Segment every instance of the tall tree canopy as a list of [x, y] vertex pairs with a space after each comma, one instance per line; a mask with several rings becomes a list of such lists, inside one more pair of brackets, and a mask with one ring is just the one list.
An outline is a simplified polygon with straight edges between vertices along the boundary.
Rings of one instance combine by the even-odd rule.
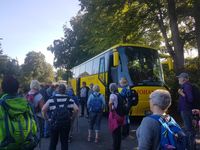
[[32, 79], [36, 79], [40, 81], [41, 82], [47, 82], [52, 81], [54, 80], [54, 76], [53, 67], [49, 64], [45, 62], [45, 56], [40, 52], [36, 52], [32, 51], [27, 54], [23, 65], [22, 66], [22, 74], [21, 72], [22, 77], [22, 81], [25, 85], [29, 84]]
[[18, 61], [9, 57], [9, 56], [2, 54], [0, 54], [0, 77], [1, 79], [3, 75], [11, 74], [17, 76], [18, 76], [20, 72], [20, 68], [18, 64]]
[[200, 50], [200, 1], [196, 0], [151, 0], [153, 1], [145, 0], [118, 0], [120, 1], [112, 0], [80, 0], [81, 9], [78, 15], [71, 19], [71, 29], [64, 25], [64, 38], [59, 40], [55, 40], [53, 45], [48, 48], [55, 56], [54, 65], [57, 67], [64, 65], [68, 69], [76, 65], [98, 53], [118, 43], [132, 43], [150, 46], [169, 53], [174, 61], [175, 71], [178, 72], [184, 68], [184, 50], [194, 49], [195, 48]]

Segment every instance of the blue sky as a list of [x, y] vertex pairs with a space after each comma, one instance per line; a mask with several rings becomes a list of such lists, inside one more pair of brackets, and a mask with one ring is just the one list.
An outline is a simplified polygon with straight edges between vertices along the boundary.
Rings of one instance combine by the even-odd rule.
[[53, 64], [53, 56], [51, 52], [47, 51], [47, 47], [52, 44], [53, 40], [63, 38], [63, 26], [66, 22], [69, 28], [70, 26], [69, 22], [71, 18], [77, 14], [80, 8], [78, 0], [0, 0], [0, 38], [4, 38], [1, 41], [4, 55], [5, 53], [12, 58], [17, 58], [20, 64], [22, 64], [26, 55], [29, 51], [41, 51], [45, 56], [48, 63]]

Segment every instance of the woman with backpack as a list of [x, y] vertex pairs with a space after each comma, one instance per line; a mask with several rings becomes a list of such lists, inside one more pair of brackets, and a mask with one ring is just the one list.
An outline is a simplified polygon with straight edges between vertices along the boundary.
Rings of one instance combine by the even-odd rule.
[[122, 133], [121, 131], [124, 124], [125, 115], [122, 110], [123, 104], [123, 99], [118, 92], [118, 87], [116, 83], [112, 83], [109, 85], [109, 89], [111, 93], [110, 95], [109, 102], [109, 118], [108, 120], [109, 124], [109, 128], [112, 133], [113, 143], [113, 150], [120, 150], [121, 146], [121, 139]]
[[98, 85], [94, 85], [93, 87], [93, 91], [94, 91], [89, 97], [87, 102], [87, 106], [89, 113], [89, 121], [88, 138], [89, 143], [91, 140], [92, 135], [91, 135], [92, 133], [92, 131], [94, 128], [95, 125], [95, 143], [98, 143], [99, 139], [99, 137], [100, 125], [103, 112], [105, 105], [105, 99], [103, 95], [99, 93], [100, 91], [100, 89]]

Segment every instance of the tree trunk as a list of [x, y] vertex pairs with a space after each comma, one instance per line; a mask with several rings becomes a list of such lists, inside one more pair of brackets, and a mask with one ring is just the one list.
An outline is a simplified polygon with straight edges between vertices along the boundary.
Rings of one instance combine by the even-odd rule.
[[184, 68], [184, 53], [183, 46], [184, 44], [181, 38], [180, 39], [180, 34], [178, 28], [177, 17], [175, 5], [175, 1], [173, 0], [167, 0], [168, 4], [168, 11], [170, 27], [172, 36], [172, 38], [174, 49], [175, 54], [174, 59], [174, 68], [176, 73], [177, 73], [181, 72]]
[[198, 52], [198, 56], [200, 59], [200, 1], [198, 0], [193, 0], [193, 2], [194, 10], [193, 10], [195, 22], [195, 29], [196, 39]]

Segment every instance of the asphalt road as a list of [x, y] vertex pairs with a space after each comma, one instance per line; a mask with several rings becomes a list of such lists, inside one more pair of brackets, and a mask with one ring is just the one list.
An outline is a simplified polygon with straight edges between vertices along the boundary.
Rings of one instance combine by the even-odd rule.
[[[104, 117], [102, 120], [101, 124], [101, 128], [100, 137], [99, 143], [94, 143], [94, 139], [90, 142], [87, 141], [87, 137], [88, 121], [86, 118], [82, 117], [83, 118], [79, 118], [78, 123], [78, 129], [76, 124], [74, 133], [73, 138], [71, 143], [69, 143], [69, 150], [112, 150], [112, 136], [108, 129], [108, 125], [107, 118]], [[131, 129], [130, 136], [123, 140], [122, 141], [122, 146], [121, 150], [132, 150], [137, 149], [137, 142], [135, 134], [135, 131], [139, 123], [138, 124], [138, 120], [137, 123], [133, 123], [135, 124], [131, 126]], [[42, 138], [40, 145], [34, 150], [48, 150], [49, 142], [49, 138]], [[57, 146], [57, 149], [60, 150], [60, 142]]]
[[[78, 124], [75, 125], [75, 127], [72, 141], [73, 142], [69, 143], [69, 150], [112, 150], [112, 138], [111, 134], [108, 129], [108, 125], [107, 118], [104, 117], [102, 120], [101, 124], [101, 128], [100, 137], [99, 143], [94, 143], [94, 139], [90, 142], [87, 141], [88, 121], [89, 120], [83, 117], [82, 118], [78, 118]], [[134, 118], [130, 128], [130, 134], [126, 139], [122, 140], [121, 150], [136, 150], [137, 148], [137, 141], [135, 133], [137, 128], [138, 127], [140, 123], [142, 118]], [[43, 138], [37, 148], [34, 149], [36, 150], [48, 150], [49, 144], [49, 138]], [[200, 150], [200, 132], [198, 132], [197, 135], [196, 139], [197, 145], [197, 149], [199, 149]], [[57, 146], [57, 150], [60, 150], [60, 141]]]

